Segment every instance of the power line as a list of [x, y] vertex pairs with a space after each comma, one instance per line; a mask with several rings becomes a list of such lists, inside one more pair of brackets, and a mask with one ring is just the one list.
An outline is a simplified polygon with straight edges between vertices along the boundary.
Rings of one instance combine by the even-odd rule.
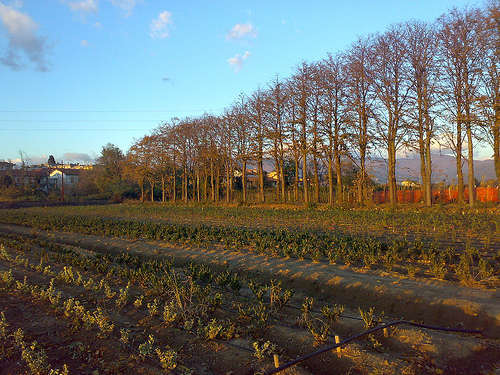
[[4, 129], [0, 128], [0, 131], [144, 131], [142, 132], [149, 130], [143, 128], [131, 129], [109, 128], [53, 128], [34, 128], [28, 129], [24, 128], [9, 129], [4, 128]]
[[109, 122], [126, 123], [149, 122], [157, 122], [166, 121], [163, 119], [152, 119], [130, 120], [99, 120], [95, 119], [85, 120], [70, 120], [72, 119], [64, 120], [48, 120], [28, 119], [24, 119], [20, 120], [16, 119], [12, 120], [4, 119], [0, 119], [0, 122], [20, 123], [25, 122], [55, 123], [78, 122], [82, 123], [89, 122]]
[[0, 110], [0, 113], [173, 113], [177, 112], [200, 111], [208, 112], [212, 111], [221, 110], [224, 108], [209, 109], [203, 108], [202, 109], [199, 108], [195, 109], [187, 109], [165, 110], [33, 110], [29, 109], [19, 110]]

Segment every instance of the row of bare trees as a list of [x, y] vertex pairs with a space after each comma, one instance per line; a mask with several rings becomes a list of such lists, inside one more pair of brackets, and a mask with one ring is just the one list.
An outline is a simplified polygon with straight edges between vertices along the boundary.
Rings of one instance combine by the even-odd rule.
[[420, 172], [426, 205], [431, 205], [432, 147], [439, 143], [448, 146], [456, 156], [458, 198], [461, 203], [464, 197], [463, 164], [468, 163], [469, 204], [474, 206], [474, 147], [487, 144], [492, 145], [497, 179], [500, 178], [499, 103], [499, 80], [498, 71], [500, 23], [498, 4], [492, 1], [482, 8], [453, 9], [432, 23], [414, 21], [392, 26], [384, 32], [358, 39], [348, 50], [313, 63], [302, 62], [288, 79], [276, 79], [247, 96], [242, 94], [220, 116], [206, 115], [196, 118], [174, 119], [161, 125], [150, 134], [138, 140], [127, 153], [126, 171], [141, 187], [144, 200], [144, 186], [149, 184], [152, 195], [155, 186], [161, 186], [162, 200], [233, 200], [236, 176], [241, 177], [242, 200], [247, 201], [247, 169], [250, 164], [256, 168], [259, 201], [264, 202], [264, 160], [273, 159], [276, 179], [276, 199], [283, 201], [287, 199], [285, 161], [291, 161], [294, 170], [291, 186], [295, 200], [319, 202], [322, 176], [326, 176], [329, 204], [342, 204], [342, 160], [350, 159], [357, 166], [358, 174], [355, 182], [358, 202], [362, 204], [367, 196], [367, 159], [374, 154], [387, 158], [390, 203], [396, 205], [396, 162], [399, 151], [414, 150], [420, 157]]

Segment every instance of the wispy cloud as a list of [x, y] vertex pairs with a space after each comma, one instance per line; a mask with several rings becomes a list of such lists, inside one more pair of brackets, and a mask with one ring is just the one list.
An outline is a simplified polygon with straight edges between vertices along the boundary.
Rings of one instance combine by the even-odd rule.
[[257, 35], [257, 33], [254, 26], [250, 23], [245, 23], [247, 24], [237, 24], [230, 30], [226, 36], [226, 39], [230, 40], [241, 39], [247, 37], [251, 38], [255, 38]]
[[233, 68], [236, 73], [240, 71], [243, 66], [244, 61], [248, 59], [248, 57], [252, 54], [248, 51], [245, 51], [243, 55], [237, 54], [234, 56], [228, 59], [227, 61], [232, 68]]
[[152, 20], [150, 27], [150, 34], [151, 38], [156, 39], [163, 39], [168, 37], [170, 32], [169, 27], [172, 23], [172, 14], [168, 11], [164, 11], [159, 14], [157, 18]]
[[65, 162], [83, 162], [87, 163], [93, 161], [93, 160], [88, 154], [84, 153], [64, 153], [62, 156], [62, 160]]
[[67, 3], [71, 10], [73, 11], [85, 13], [96, 13], [98, 10], [98, 0], [82, 0], [80, 1], [71, 1]]
[[110, 0], [112, 4], [113, 5], [121, 9], [125, 12], [125, 14], [127, 17], [131, 15], [134, 9], [138, 2], [138, 0]]
[[20, 53], [24, 54], [36, 67], [37, 71], [48, 71], [49, 67], [45, 57], [48, 49], [45, 38], [41, 37], [37, 35], [38, 25], [30, 16], [0, 2], [0, 20], [6, 31], [8, 42], [7, 50], [5, 56], [0, 58], [0, 62], [4, 65], [14, 70], [21, 70], [24, 66], [21, 60]]

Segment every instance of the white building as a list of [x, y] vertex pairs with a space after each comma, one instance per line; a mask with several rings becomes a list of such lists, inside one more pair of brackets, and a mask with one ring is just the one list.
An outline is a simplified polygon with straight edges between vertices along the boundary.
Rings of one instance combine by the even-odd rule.
[[55, 169], [50, 172], [48, 180], [49, 180], [49, 186], [56, 188], [61, 188], [61, 182], [63, 181], [65, 187], [70, 187], [74, 186], [78, 183], [81, 170], [77, 169], [59, 168], [61, 169]]

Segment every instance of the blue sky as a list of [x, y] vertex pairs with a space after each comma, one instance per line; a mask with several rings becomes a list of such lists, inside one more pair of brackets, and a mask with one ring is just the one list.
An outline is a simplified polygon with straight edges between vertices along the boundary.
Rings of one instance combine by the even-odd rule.
[[300, 61], [314, 61], [346, 48], [359, 36], [383, 30], [390, 24], [412, 19], [433, 20], [451, 7], [478, 4], [470, 1], [450, 0], [264, 1], [57, 0], [0, 0], [0, 159], [18, 159], [20, 149], [36, 163], [52, 154], [58, 159], [83, 159], [96, 156], [104, 143], [111, 142], [126, 150], [135, 138], [139, 138], [164, 120], [174, 117], [195, 116], [207, 112], [219, 113], [233, 101], [240, 92], [250, 93], [259, 86], [264, 87], [276, 74], [287, 78]]

